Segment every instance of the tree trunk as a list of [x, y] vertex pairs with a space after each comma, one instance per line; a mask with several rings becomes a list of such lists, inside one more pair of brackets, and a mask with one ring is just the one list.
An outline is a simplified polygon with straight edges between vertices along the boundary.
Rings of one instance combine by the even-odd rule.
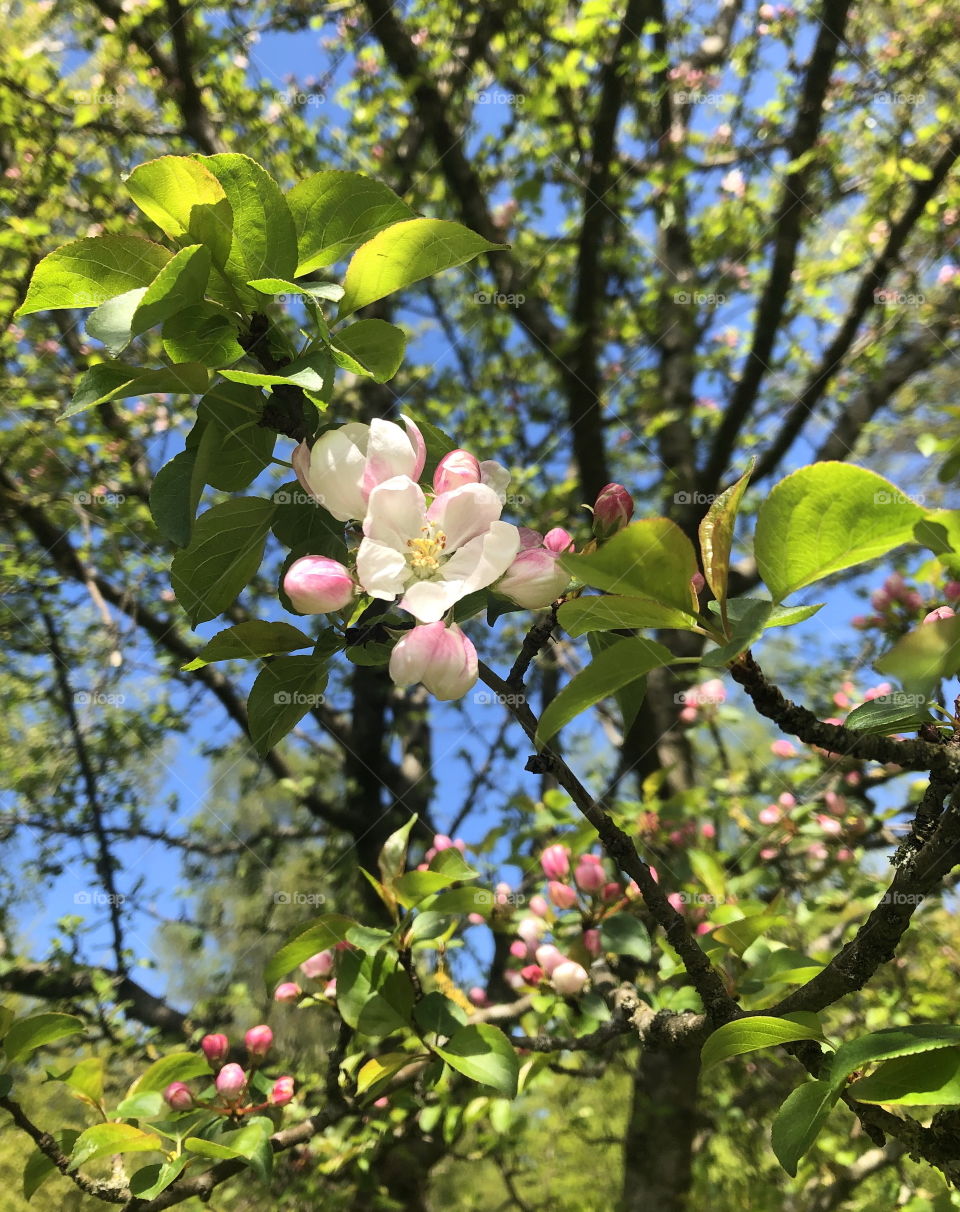
[[698, 1126], [697, 1097], [699, 1054], [695, 1050], [661, 1051], [644, 1050], [641, 1054], [634, 1081], [632, 1103], [624, 1137], [624, 1166], [623, 1187], [618, 1212], [686, 1212], [691, 1181], [692, 1146]]

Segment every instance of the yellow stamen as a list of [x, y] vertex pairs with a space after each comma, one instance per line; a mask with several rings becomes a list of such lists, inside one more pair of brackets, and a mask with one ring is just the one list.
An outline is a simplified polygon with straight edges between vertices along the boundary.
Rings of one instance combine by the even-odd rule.
[[436, 530], [432, 524], [421, 526], [420, 537], [407, 540], [407, 544], [411, 552], [409, 559], [411, 567], [415, 572], [428, 575], [437, 571], [440, 566], [440, 557], [446, 545], [446, 537], [442, 531]]

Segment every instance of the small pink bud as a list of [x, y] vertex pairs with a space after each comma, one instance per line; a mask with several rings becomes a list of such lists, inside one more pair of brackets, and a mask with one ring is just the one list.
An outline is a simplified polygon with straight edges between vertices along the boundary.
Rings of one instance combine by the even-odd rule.
[[584, 931], [582, 940], [584, 947], [588, 954], [595, 957], [600, 955], [602, 950], [601, 934], [599, 930], [592, 928]]
[[695, 723], [698, 717], [698, 708], [692, 704], [688, 704], [682, 708], [679, 714], [679, 720], [684, 723], [691, 724]]
[[791, 742], [782, 739], [776, 740], [771, 744], [771, 752], [776, 756], [782, 758], [788, 758], [796, 756], [797, 750]]
[[834, 818], [825, 814], [817, 814], [815, 819], [820, 826], [824, 833], [830, 836], [837, 836], [844, 830], [841, 822]]
[[283, 1106], [289, 1103], [292, 1099], [294, 1095], [294, 1079], [290, 1076], [281, 1076], [275, 1081], [269, 1096], [269, 1101], [272, 1106]]
[[762, 825], [769, 826], [777, 824], [781, 818], [781, 811], [777, 805], [771, 804], [762, 809], [758, 815], [758, 819]]
[[337, 982], [335, 978], [326, 983], [323, 991], [324, 997], [334, 1001], [337, 994]]
[[441, 622], [417, 625], [403, 636], [394, 648], [389, 661], [389, 674], [394, 683], [402, 687], [420, 682], [439, 701], [449, 701], [461, 698], [475, 685], [478, 675], [478, 661], [475, 647], [455, 623], [448, 626]]
[[226, 1035], [217, 1033], [205, 1035], [201, 1041], [201, 1048], [209, 1064], [216, 1070], [225, 1061], [230, 1049], [229, 1041]]
[[589, 979], [587, 971], [580, 964], [568, 960], [558, 965], [551, 974], [551, 981], [557, 992], [564, 996], [575, 996], [581, 992]]
[[851, 861], [855, 857], [853, 851], [846, 847], [842, 847], [836, 851], [836, 857], [838, 861], [845, 862]]
[[589, 894], [593, 894], [599, 892], [607, 882], [606, 875], [602, 863], [598, 856], [590, 854], [584, 854], [580, 859], [574, 873], [574, 878], [577, 885], [581, 890]]
[[767, 847], [760, 850], [760, 858], [765, 861], [770, 861], [776, 858], [779, 853], [779, 849], [776, 847]]
[[606, 905], [622, 898], [624, 894], [624, 890], [620, 883], [612, 881], [605, 884], [601, 890], [601, 899]]
[[700, 833], [702, 837], [708, 840], [713, 840], [716, 835], [716, 828], [712, 822], [702, 822], [700, 825]]
[[472, 925], [483, 925], [486, 920], [482, 914], [474, 913], [468, 914], [467, 920]]
[[307, 555], [295, 560], [284, 576], [283, 588], [295, 610], [304, 615], [341, 611], [351, 600], [356, 590], [356, 586], [348, 570], [340, 563], [327, 557]]
[[188, 1110], [194, 1106], [194, 1097], [188, 1086], [182, 1082], [173, 1082], [168, 1085], [163, 1093], [163, 1098], [172, 1109], [178, 1111]]
[[944, 594], [949, 600], [954, 601], [960, 600], [960, 581], [950, 580], [944, 587]]
[[629, 492], [620, 483], [611, 483], [602, 488], [595, 501], [593, 509], [594, 517], [593, 532], [598, 539], [608, 539], [625, 527], [633, 516], [634, 502]]
[[944, 620], [955, 617], [955, 612], [950, 606], [940, 606], [927, 614], [922, 621], [924, 624]]
[[244, 1038], [246, 1046], [251, 1057], [260, 1058], [266, 1056], [273, 1042], [273, 1033], [269, 1026], [261, 1024], [250, 1028], [245, 1034]]
[[558, 559], [558, 553], [544, 546], [520, 549], [506, 573], [492, 586], [498, 593], [525, 609], [536, 610], [548, 606], [564, 592], [570, 582], [570, 575], [563, 568]]
[[543, 852], [540, 860], [542, 869], [548, 880], [560, 880], [567, 876], [570, 870], [570, 860], [568, 848], [561, 844], [555, 844], [546, 848]]
[[448, 492], [463, 485], [480, 483], [481, 477], [481, 467], [475, 456], [462, 449], [455, 449], [444, 456], [438, 464], [433, 479], [433, 486], [436, 494]]
[[699, 595], [703, 590], [706, 584], [705, 578], [702, 573], [698, 571], [691, 578], [691, 585], [695, 593]]
[[871, 604], [875, 610], [881, 613], [888, 609], [891, 604], [892, 599], [890, 594], [884, 589], [873, 591], [870, 596]]
[[547, 532], [543, 540], [543, 546], [548, 550], [558, 554], [562, 554], [573, 550], [574, 544], [573, 537], [564, 528], [556, 527]]
[[565, 962], [567, 957], [553, 944], [544, 944], [536, 950], [536, 962], [543, 969], [547, 976], [551, 976], [556, 967]]
[[509, 951], [511, 955], [515, 958], [522, 960], [527, 958], [529, 950], [528, 944], [521, 939], [517, 939], [510, 944]]
[[669, 904], [673, 907], [676, 912], [681, 914], [685, 912], [685, 902], [683, 894], [676, 892], [671, 892], [667, 897]]
[[451, 838], [448, 835], [436, 834], [433, 840], [433, 850], [438, 853], [448, 849], [452, 848], [454, 844]]
[[312, 956], [300, 964], [300, 970], [307, 978], [316, 979], [327, 977], [333, 969], [334, 963], [334, 953], [330, 950], [325, 950]]
[[482, 987], [474, 986], [469, 991], [467, 996], [470, 1002], [477, 1007], [483, 1007], [490, 1003], [486, 991]]
[[242, 1067], [235, 1063], [230, 1063], [223, 1066], [216, 1078], [216, 1088], [221, 1097], [228, 1102], [236, 1102], [242, 1097], [247, 1085], [247, 1077]]
[[301, 995], [302, 991], [300, 986], [293, 982], [285, 982], [277, 986], [274, 995], [274, 1000], [280, 1003], [297, 1001]]
[[549, 898], [556, 907], [562, 910], [573, 908], [577, 903], [578, 897], [575, 889], [569, 885], [558, 881], [550, 881], [547, 886]]
[[797, 801], [794, 795], [788, 792], [783, 792], [778, 797], [778, 802], [784, 809], [790, 809], [796, 806]]
[[924, 604], [923, 599], [919, 592], [915, 590], [909, 590], [903, 596], [902, 601], [905, 608], [911, 611], [916, 611], [922, 608]]
[[543, 918], [547, 917], [550, 912], [549, 905], [546, 899], [540, 894], [536, 894], [530, 899], [529, 906], [530, 912], [538, 917]]
[[520, 974], [526, 983], [532, 985], [538, 985], [543, 979], [545, 974], [542, 968], [538, 965], [534, 964], [524, 966], [520, 971]]
[[386, 1109], [389, 1105], [389, 1098], [386, 1096], [382, 1096], [373, 1102], [372, 1106], [379, 1110]]
[[532, 915], [528, 915], [521, 919], [517, 926], [517, 933], [522, 940], [529, 945], [536, 945], [545, 931], [546, 924], [542, 919]]

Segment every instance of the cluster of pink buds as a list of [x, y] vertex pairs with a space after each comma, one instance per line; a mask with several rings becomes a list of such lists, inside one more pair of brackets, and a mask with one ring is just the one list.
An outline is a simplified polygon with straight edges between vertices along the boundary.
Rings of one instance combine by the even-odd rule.
[[677, 701], [682, 704], [678, 717], [681, 723], [691, 725], [702, 719], [708, 721], [715, 716], [717, 707], [726, 702], [726, 690], [722, 681], [716, 678], [696, 685], [677, 695]]
[[[766, 862], [792, 854], [825, 863], [832, 856], [834, 861], [841, 863], [852, 861], [856, 856], [850, 846], [867, 831], [867, 822], [853, 812], [849, 802], [843, 794], [831, 789], [822, 793], [819, 804], [798, 806], [795, 796], [787, 791], [759, 811], [758, 823], [771, 831], [759, 852], [760, 859]], [[849, 844], [833, 850], [830, 844], [845, 839]]]
[[932, 608], [916, 588], [908, 586], [901, 574], [894, 574], [886, 579], [882, 587], [871, 592], [870, 601], [875, 613], [869, 616], [856, 616], [852, 621], [854, 627], [860, 630], [878, 629], [887, 637], [894, 640], [919, 622], [929, 622], [944, 618], [953, 617], [954, 609], [948, 604], [960, 602], [960, 581], [949, 580], [942, 588], [942, 598], [946, 598], [946, 603]]
[[462, 854], [466, 849], [466, 843], [460, 838], [452, 839], [448, 836], [443, 834], [435, 834], [431, 847], [425, 852], [424, 861], [417, 866], [417, 870], [428, 870], [430, 862], [440, 853], [449, 849], [456, 849]]
[[185, 1111], [197, 1108], [237, 1117], [253, 1113], [271, 1107], [282, 1107], [292, 1100], [294, 1092], [294, 1078], [285, 1075], [275, 1080], [265, 1101], [251, 1100], [251, 1084], [254, 1071], [266, 1057], [273, 1043], [273, 1033], [269, 1026], [261, 1024], [248, 1029], [244, 1038], [248, 1058], [246, 1068], [239, 1063], [228, 1061], [231, 1046], [228, 1037], [220, 1032], [203, 1036], [200, 1047], [214, 1075], [215, 1097], [196, 1096], [185, 1082], [177, 1081], [168, 1085], [163, 1093], [164, 1100], [174, 1111]]
[[[327, 949], [310, 956], [299, 965], [300, 971], [306, 979], [323, 982], [322, 996], [332, 1001], [336, 996], [336, 979], [330, 977], [334, 969], [336, 951], [350, 948], [350, 943], [338, 943], [334, 949]], [[283, 1003], [298, 1003], [306, 995], [301, 985], [293, 981], [286, 981], [278, 985], [274, 993], [274, 1000]]]

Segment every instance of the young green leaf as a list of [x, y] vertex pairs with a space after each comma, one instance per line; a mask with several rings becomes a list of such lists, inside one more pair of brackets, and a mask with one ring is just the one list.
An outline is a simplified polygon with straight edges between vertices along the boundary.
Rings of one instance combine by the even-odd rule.
[[233, 223], [232, 209], [222, 185], [199, 157], [164, 156], [137, 166], [126, 179], [126, 187], [136, 205], [167, 235], [181, 243], [202, 244], [209, 249], [213, 263], [221, 267], [225, 264], [230, 248]]
[[[351, 918], [336, 914], [330, 914], [322, 917], [287, 941], [268, 962], [264, 970], [264, 980], [268, 990], [272, 991], [277, 982], [305, 960], [322, 951], [331, 949], [346, 939], [348, 931], [357, 924]], [[286, 894], [278, 893], [274, 897], [286, 898], [282, 903], [290, 900]]]
[[579, 597], [563, 603], [557, 611], [557, 620], [573, 638], [594, 631], [640, 628], [668, 628], [689, 630], [697, 624], [690, 613], [648, 598], [616, 595]]
[[697, 571], [696, 556], [691, 542], [675, 523], [666, 518], [653, 518], [631, 523], [590, 555], [571, 555], [560, 558], [563, 567], [583, 583], [613, 594], [634, 595], [670, 607], [688, 618], [688, 625], [695, 623], [699, 607], [691, 582]]
[[263, 620], [246, 620], [220, 632], [210, 640], [192, 661], [182, 667], [184, 671], [194, 671], [212, 662], [234, 659], [247, 659], [285, 654], [312, 646], [313, 640], [295, 627], [284, 622], [271, 622]]
[[508, 1098], [516, 1098], [519, 1075], [519, 1060], [513, 1047], [500, 1029], [489, 1024], [476, 1024], [460, 1028], [445, 1045], [434, 1049], [449, 1065], [472, 1080], [495, 1089]]
[[253, 684], [248, 700], [249, 732], [257, 752], [262, 757], [280, 740], [289, 733], [306, 713], [321, 703], [328, 679], [328, 661], [317, 659], [313, 654], [302, 656], [283, 656], [275, 658], [264, 667]]
[[115, 399], [159, 393], [199, 395], [207, 388], [210, 374], [205, 367], [197, 363], [186, 363], [150, 370], [144, 370], [118, 363], [104, 362], [93, 366], [81, 376], [71, 403], [57, 418], [63, 420], [96, 405]]
[[85, 1025], [81, 1019], [73, 1015], [49, 1012], [37, 1014], [15, 1020], [4, 1038], [3, 1046], [7, 1060], [11, 1064], [23, 1060], [39, 1047], [54, 1042], [83, 1030]]
[[837, 1099], [838, 1095], [826, 1082], [817, 1080], [804, 1083], [790, 1094], [780, 1108], [772, 1126], [771, 1141], [774, 1152], [786, 1172], [792, 1177], [796, 1176], [799, 1161], [813, 1144]]
[[415, 217], [415, 213], [387, 186], [362, 174], [337, 170], [328, 170], [314, 174], [297, 185], [285, 195], [296, 225], [299, 256], [296, 277], [337, 261], [391, 225]]
[[711, 504], [699, 527], [699, 535], [705, 580], [714, 594], [721, 608], [721, 614], [726, 599], [730, 557], [737, 514], [753, 469], [753, 461], [751, 466], [733, 485], [717, 497]]
[[119, 1122], [108, 1122], [91, 1126], [79, 1135], [72, 1151], [68, 1172], [73, 1172], [81, 1166], [101, 1157], [132, 1152], [159, 1151], [163, 1149], [161, 1138], [155, 1134], [145, 1132], [131, 1124]]
[[160, 245], [136, 236], [106, 235], [81, 239], [65, 245], [44, 257], [34, 270], [25, 300], [15, 314], [22, 316], [45, 310], [95, 307], [114, 297], [135, 289], [149, 286], [173, 255]]
[[333, 336], [331, 340], [332, 357], [337, 365], [353, 373], [373, 378], [377, 382], [386, 382], [395, 375], [402, 362], [407, 337], [401, 328], [380, 319], [372, 318], [357, 321]]
[[849, 1095], [859, 1101], [879, 1104], [909, 1106], [960, 1106], [960, 1048], [951, 1047], [921, 1054], [897, 1058], [884, 1063], [872, 1074], [852, 1083], [846, 1088]]
[[701, 1052], [701, 1067], [705, 1070], [728, 1058], [798, 1040], [818, 1040], [823, 1038], [822, 1028], [816, 1015], [808, 1012], [799, 1012], [779, 1017], [760, 1015], [750, 1016], [724, 1024], [711, 1034], [706, 1041]]

